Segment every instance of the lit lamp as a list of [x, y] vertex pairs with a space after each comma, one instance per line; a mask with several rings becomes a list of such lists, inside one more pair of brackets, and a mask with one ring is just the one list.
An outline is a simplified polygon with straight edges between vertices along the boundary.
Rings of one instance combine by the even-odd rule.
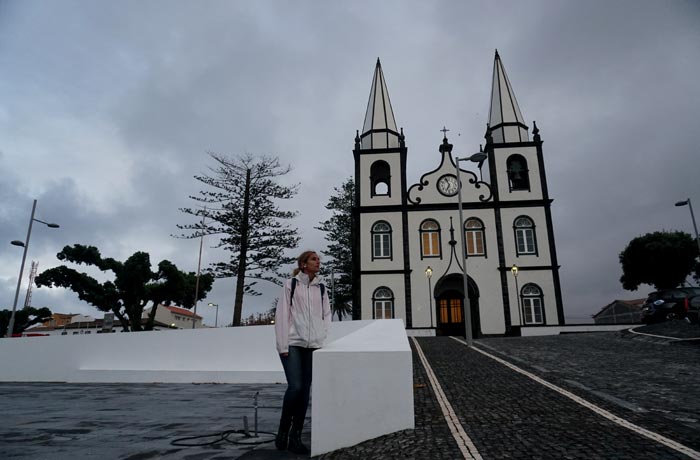
[[24, 248], [20, 271], [11, 315], [6, 335], [6, 336], [11, 338], [14, 327], [16, 310], [21, 284], [22, 276], [28, 250], [32, 227], [34, 221], [41, 223], [51, 228], [59, 228], [59, 224], [45, 222], [34, 217], [37, 203], [37, 200], [34, 200], [27, 234], [25, 242], [17, 240], [10, 241], [12, 245], [19, 246]]
[[690, 210], [691, 218], [694, 228], [695, 231], [696, 241], [698, 245], [699, 251], [700, 249], [700, 238], [698, 235], [698, 231], [694, 215], [690, 198], [688, 198], [688, 199], [684, 201], [680, 201], [675, 203], [675, 206], [679, 207], [683, 206], [688, 205]]
[[218, 327], [218, 311], [219, 305], [214, 303], [208, 303], [208, 306], [211, 307], [216, 307], [215, 326], [215, 328]]
[[517, 300], [517, 304], [519, 316], [519, 326], [523, 326], [522, 320], [520, 294], [518, 283], [518, 276], [519, 270], [517, 266], [518, 265], [513, 264], [511, 268], [511, 273], [512, 273], [514, 277], [516, 290]]
[[431, 283], [431, 279], [433, 271], [431, 267], [429, 266], [428, 266], [425, 271], [426, 276], [428, 280], [429, 286], [429, 292], [430, 312], [431, 328], [433, 328], [433, 312], [432, 299], [433, 295]]
[[459, 165], [460, 161], [470, 161], [478, 163], [480, 169], [487, 156], [484, 152], [479, 152], [465, 158], [456, 157], [455, 162], [458, 190], [458, 203], [462, 252], [463, 287], [464, 293], [464, 309], [465, 337], [468, 347], [472, 347], [471, 312], [470, 300], [468, 293], [468, 281], [466, 261], [466, 243], [465, 238], [462, 199], [462, 185], [460, 175], [460, 170]]

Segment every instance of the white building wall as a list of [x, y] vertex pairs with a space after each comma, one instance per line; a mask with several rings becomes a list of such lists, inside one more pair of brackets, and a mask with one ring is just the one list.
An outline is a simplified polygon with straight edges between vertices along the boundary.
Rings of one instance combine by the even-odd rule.
[[468, 274], [476, 283], [479, 289], [480, 296], [479, 301], [479, 308], [481, 324], [481, 332], [484, 334], [501, 334], [505, 333], [505, 322], [500, 273], [498, 270], [498, 256], [496, 247], [496, 253], [489, 257], [488, 261], [481, 258], [472, 257], [467, 259], [467, 268]]
[[[461, 253], [462, 249], [458, 211], [419, 211], [409, 212], [408, 218], [409, 236], [409, 245], [411, 261], [412, 311], [413, 327], [430, 327], [430, 300], [428, 290], [428, 281], [425, 275], [425, 269], [429, 266], [434, 270], [431, 281], [433, 293], [437, 284], [444, 275], [461, 272], [457, 260], [461, 266]], [[472, 217], [479, 218], [485, 225], [486, 257], [476, 256], [467, 258], [467, 274], [477, 284], [480, 294], [480, 309], [481, 331], [486, 334], [501, 334], [505, 332], [505, 328], [500, 279], [498, 268], [498, 248], [495, 227], [496, 227], [494, 211], [490, 209], [464, 210], [464, 220]], [[427, 218], [436, 220], [440, 224], [442, 257], [421, 258], [420, 224]], [[456, 251], [450, 266], [451, 247], [450, 242], [450, 217], [452, 217], [455, 229]], [[437, 326], [436, 305], [433, 300], [433, 325]], [[449, 265], [449, 273], [445, 272]]]
[[406, 325], [406, 309], [405, 286], [403, 274], [385, 274], [367, 275], [362, 275], [361, 291], [362, 305], [362, 319], [374, 319], [373, 310], [374, 307], [372, 299], [375, 290], [380, 287], [387, 287], [394, 293], [394, 318], [402, 319]]
[[[360, 225], [361, 239], [362, 243], [360, 248], [361, 258], [361, 271], [374, 270], [398, 270], [404, 268], [402, 219], [400, 211], [393, 213], [365, 213], [360, 216]], [[392, 254], [392, 259], [378, 259], [372, 260], [372, 226], [379, 221], [385, 221], [391, 226]]]
[[[510, 267], [514, 264], [519, 266], [524, 265], [547, 266], [551, 265], [551, 260], [549, 246], [549, 236], [546, 223], [545, 210], [541, 207], [530, 207], [526, 208], [503, 208], [501, 211], [503, 230], [504, 250], [506, 265]], [[515, 234], [513, 228], [515, 219], [521, 215], [525, 215], [532, 219], [535, 225], [535, 233], [537, 245], [537, 255], [516, 255]]]
[[[558, 324], [558, 319], [556, 305], [556, 300], [552, 272], [548, 270], [537, 271], [521, 270], [518, 276], [518, 286], [520, 290], [528, 283], [536, 284], [542, 291], [546, 321], [546, 325], [554, 325]], [[519, 324], [520, 319], [517, 307], [519, 299], [517, 296], [513, 279], [509, 279], [509, 285], [511, 312], [512, 324], [516, 325]]]

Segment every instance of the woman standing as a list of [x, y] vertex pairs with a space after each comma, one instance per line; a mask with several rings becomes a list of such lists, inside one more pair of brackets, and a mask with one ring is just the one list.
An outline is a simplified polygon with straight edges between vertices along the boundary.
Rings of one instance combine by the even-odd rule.
[[281, 419], [275, 443], [278, 450], [287, 449], [296, 454], [309, 454], [309, 449], [301, 443], [301, 434], [308, 406], [312, 375], [312, 352], [323, 346], [327, 335], [331, 320], [331, 313], [328, 294], [322, 281], [318, 275], [320, 267], [320, 258], [315, 251], [305, 251], [297, 259], [297, 267], [293, 273], [293, 277], [285, 282], [277, 305], [275, 317], [275, 326], [277, 350], [281, 359], [288, 385], [284, 398]]

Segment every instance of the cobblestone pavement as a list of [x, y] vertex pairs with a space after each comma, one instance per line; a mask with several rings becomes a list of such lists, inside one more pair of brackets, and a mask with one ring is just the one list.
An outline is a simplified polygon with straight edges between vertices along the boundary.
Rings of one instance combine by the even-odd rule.
[[[464, 428], [484, 459], [678, 459], [689, 457], [618, 425], [561, 395], [485, 356], [449, 338], [438, 337], [417, 339]], [[670, 346], [624, 339], [620, 333], [597, 333], [541, 337], [483, 339], [476, 342], [477, 346], [574, 393], [614, 414], [696, 450], [700, 450], [700, 425], [697, 419], [700, 412], [700, 347]], [[415, 389], [416, 430], [397, 433], [325, 455], [322, 459], [451, 459], [462, 458], [438, 408], [432, 390], [428, 387]], [[414, 349], [414, 374], [417, 385], [428, 383]], [[433, 450], [435, 444], [442, 446], [439, 451]]]
[[423, 367], [412, 343], [410, 344], [413, 352], [414, 386], [415, 430], [405, 430], [362, 443], [347, 449], [342, 449], [317, 457], [318, 459], [339, 460], [365, 459], [370, 460], [394, 460], [459, 459], [463, 457], [444, 419]]
[[619, 332], [536, 337], [516, 339], [504, 338], [485, 339], [480, 342], [487, 351], [498, 350], [499, 356], [612, 412], [632, 422], [682, 443], [696, 450], [700, 450], [700, 342], [691, 342], [683, 344], [658, 341], [630, 340], [630, 334]]
[[[243, 428], [242, 415], [246, 415], [253, 430], [253, 396], [259, 390], [259, 430], [275, 431], [285, 385], [102, 384], [0, 383], [0, 459], [57, 459], [94, 458], [132, 460], [163, 458], [182, 460], [258, 460], [302, 458], [285, 452], [277, 452], [270, 443], [254, 447], [224, 443], [199, 447], [178, 447], [170, 444], [176, 438]], [[680, 459], [689, 457], [614, 423], [496, 361], [447, 337], [417, 339], [459, 420], [484, 459]], [[700, 344], [683, 346], [631, 339], [628, 334], [618, 332], [540, 337], [492, 338], [475, 341], [476, 346], [575, 394], [631, 422], [700, 452]], [[325, 460], [373, 459], [458, 459], [463, 457], [443, 417], [412, 340], [416, 429], [402, 431], [318, 457]], [[310, 433], [305, 430], [304, 440], [310, 442]]]
[[634, 329], [638, 332], [677, 338], [692, 338], [696, 339], [700, 338], [700, 327], [695, 323], [691, 323], [684, 320], [672, 320], [648, 325], [639, 326]]

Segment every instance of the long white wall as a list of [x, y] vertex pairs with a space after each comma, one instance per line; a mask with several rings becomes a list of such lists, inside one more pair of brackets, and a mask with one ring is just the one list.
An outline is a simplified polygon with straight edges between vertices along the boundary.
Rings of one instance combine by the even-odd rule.
[[[259, 383], [286, 383], [281, 363], [276, 350], [273, 325], [235, 328], [221, 328], [87, 335], [35, 337], [0, 339], [0, 382], [72, 382]], [[316, 455], [352, 445], [399, 430], [414, 428], [411, 352], [402, 319], [374, 321], [348, 321], [332, 323], [326, 347], [314, 353], [312, 421], [312, 454]]]

